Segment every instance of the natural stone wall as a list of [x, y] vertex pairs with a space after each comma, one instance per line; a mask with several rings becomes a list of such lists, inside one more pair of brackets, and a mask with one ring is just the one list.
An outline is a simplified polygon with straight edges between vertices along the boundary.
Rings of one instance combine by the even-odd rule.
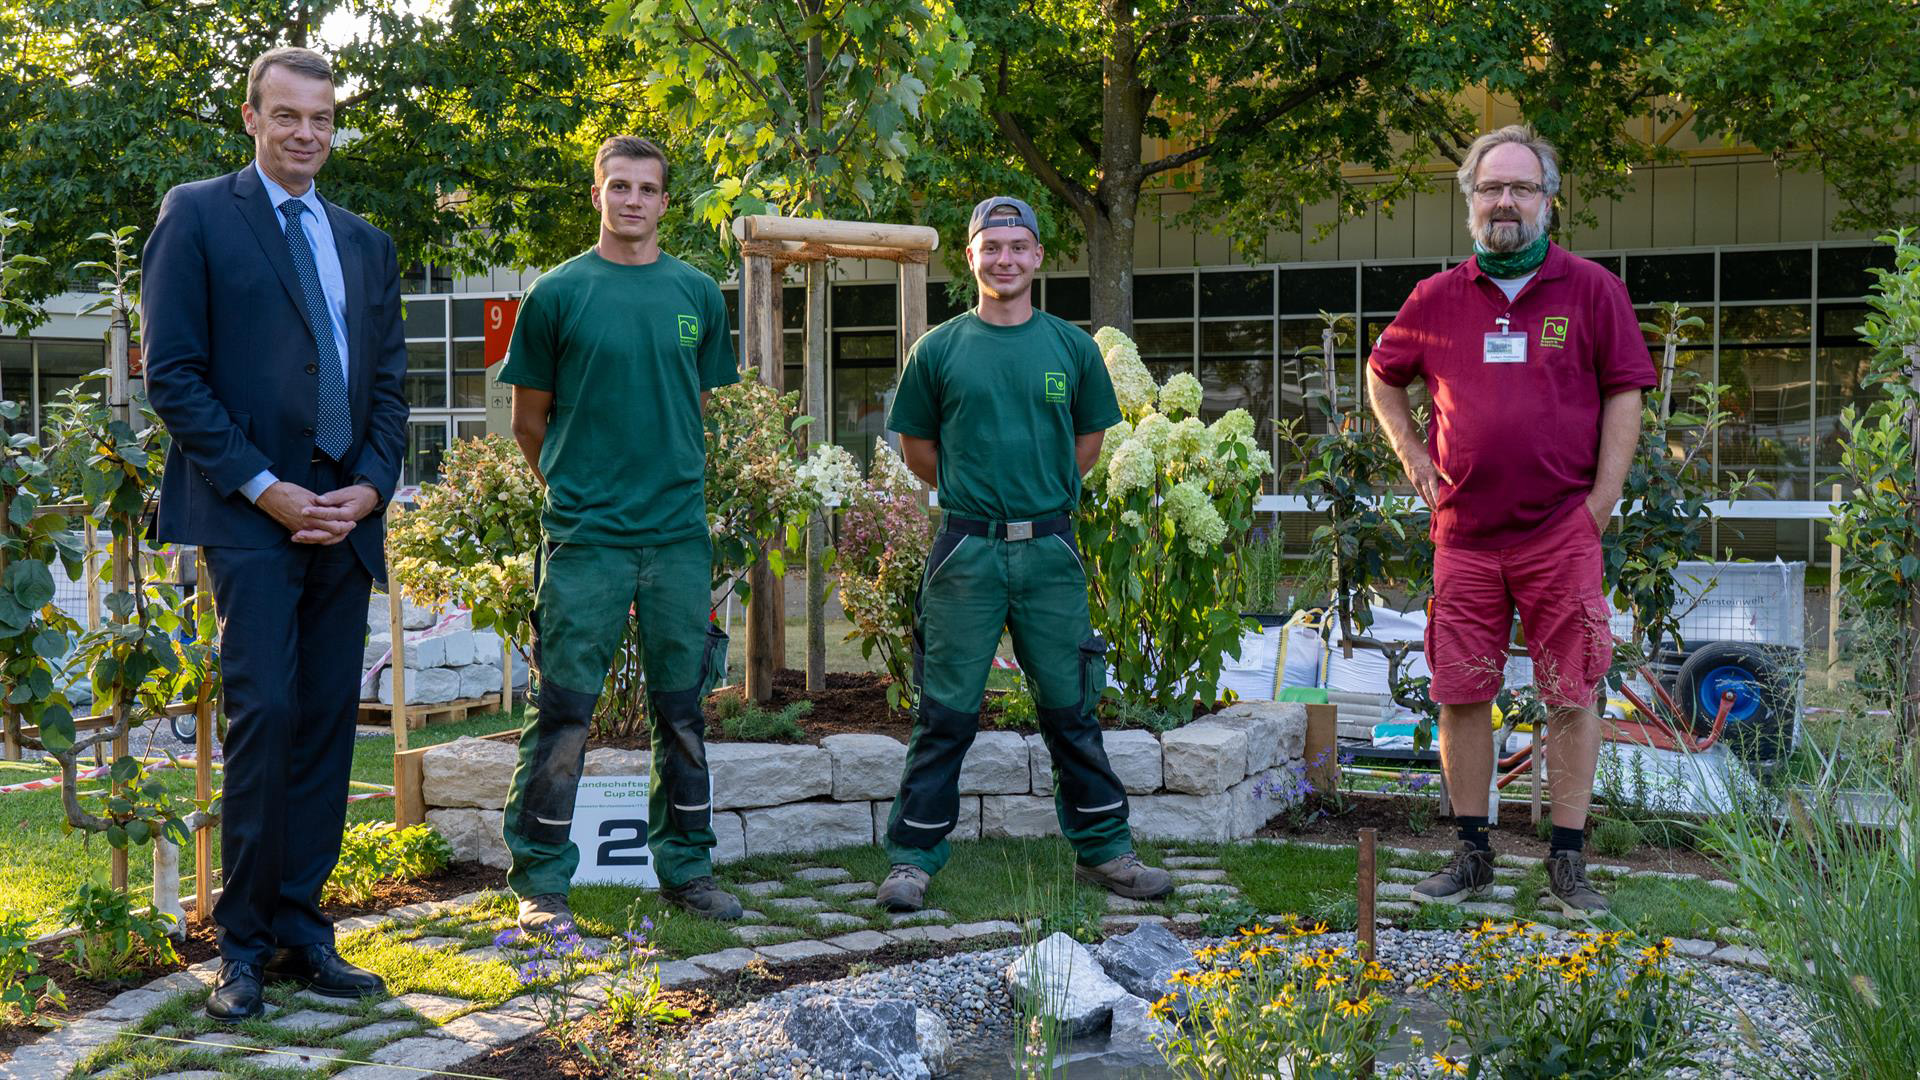
[[[490, 631], [472, 629], [470, 617], [463, 611], [436, 613], [402, 599], [402, 623], [406, 636], [407, 704], [438, 704], [500, 692], [502, 682], [502, 638]], [[361, 700], [393, 704], [389, 600], [383, 593], [371, 596], [368, 607], [368, 637], [363, 651]], [[514, 683], [516, 690], [527, 686], [526, 664], [515, 660]]]
[[[1108, 758], [1129, 794], [1133, 832], [1142, 839], [1220, 841], [1252, 835], [1286, 807], [1272, 795], [1294, 789], [1285, 774], [1300, 767], [1305, 737], [1305, 707], [1295, 703], [1243, 702], [1193, 724], [1159, 735], [1144, 731], [1103, 731]], [[819, 746], [757, 743], [710, 743], [707, 749], [714, 789], [716, 861], [725, 862], [760, 854], [800, 852], [880, 842], [904, 765], [906, 746], [884, 735], [849, 734], [826, 737]], [[978, 734], [962, 766], [956, 840], [1057, 835], [1051, 759], [1042, 736], [984, 730]], [[421, 756], [427, 816], [447, 836], [458, 858], [504, 867], [506, 858], [499, 827], [516, 756], [512, 743], [468, 738], [434, 747]], [[586, 756], [587, 775], [644, 775], [649, 770], [647, 752], [597, 748]]]

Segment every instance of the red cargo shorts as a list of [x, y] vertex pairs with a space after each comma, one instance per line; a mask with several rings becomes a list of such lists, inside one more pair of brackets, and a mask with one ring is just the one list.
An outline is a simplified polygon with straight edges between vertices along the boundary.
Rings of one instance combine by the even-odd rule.
[[1517, 607], [1540, 694], [1550, 708], [1594, 707], [1597, 687], [1612, 661], [1611, 610], [1603, 591], [1601, 531], [1582, 502], [1522, 542], [1503, 549], [1478, 551], [1436, 545], [1434, 594], [1425, 635], [1426, 654], [1431, 672], [1430, 697], [1439, 704], [1464, 704], [1490, 701], [1500, 692], [1512, 618]]

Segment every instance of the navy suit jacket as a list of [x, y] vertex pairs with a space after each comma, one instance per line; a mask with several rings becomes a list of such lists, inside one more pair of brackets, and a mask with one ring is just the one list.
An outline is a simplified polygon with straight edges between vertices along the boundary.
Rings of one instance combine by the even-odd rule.
[[[278, 214], [251, 163], [239, 172], [175, 187], [167, 193], [142, 258], [142, 335], [148, 398], [173, 438], [162, 480], [155, 534], [159, 541], [246, 548], [267, 548], [285, 541], [290, 533], [239, 491], [245, 483], [267, 468], [282, 480], [303, 484], [314, 454], [319, 352]], [[341, 460], [347, 477], [361, 477], [378, 491], [380, 505], [346, 539], [376, 580], [384, 580], [384, 507], [394, 492], [406, 443], [408, 409], [403, 388], [406, 363], [396, 250], [389, 236], [357, 216], [326, 202], [345, 283], [352, 441]]]

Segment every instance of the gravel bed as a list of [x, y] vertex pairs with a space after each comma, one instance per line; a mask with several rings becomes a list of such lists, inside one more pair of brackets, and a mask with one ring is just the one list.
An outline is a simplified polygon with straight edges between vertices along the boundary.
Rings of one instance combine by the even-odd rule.
[[824, 992], [851, 997], [902, 998], [938, 1013], [947, 1023], [956, 1054], [1012, 1030], [1013, 1012], [1001, 975], [1020, 950], [1009, 947], [987, 951], [955, 954], [837, 980], [791, 987], [717, 1016], [669, 1051], [670, 1067], [691, 1077], [708, 1078], [845, 1078], [863, 1080], [872, 1073], [847, 1074], [816, 1069], [786, 1036], [782, 1024], [791, 1006], [804, 997]]

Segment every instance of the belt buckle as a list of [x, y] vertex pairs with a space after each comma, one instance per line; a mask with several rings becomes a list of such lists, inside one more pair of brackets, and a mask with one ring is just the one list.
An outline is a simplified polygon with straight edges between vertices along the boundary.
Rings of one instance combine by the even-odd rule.
[[1006, 522], [1006, 541], [1027, 541], [1032, 539], [1034, 535], [1034, 523], [1030, 521], [1022, 521], [1018, 522]]

